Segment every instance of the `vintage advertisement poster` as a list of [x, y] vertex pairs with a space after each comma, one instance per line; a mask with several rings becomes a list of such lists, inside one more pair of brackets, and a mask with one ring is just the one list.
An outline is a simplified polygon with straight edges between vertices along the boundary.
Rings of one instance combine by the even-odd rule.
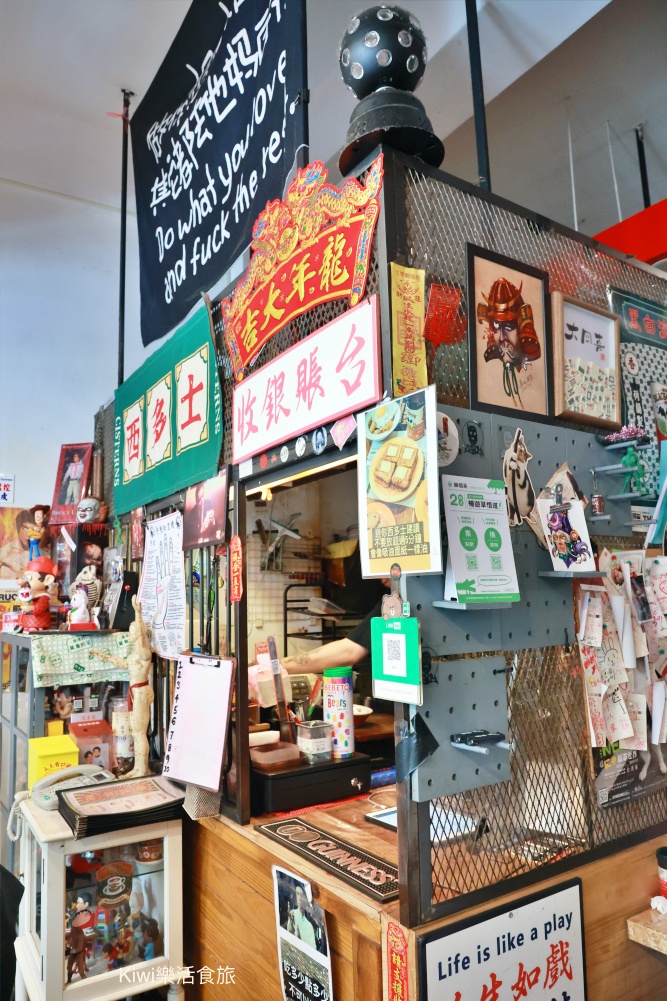
[[442, 572], [438, 483], [438, 439], [435, 386], [394, 400], [387, 400], [357, 417], [359, 514], [362, 573], [364, 577], [389, 577], [392, 564], [398, 563], [404, 574]]
[[392, 368], [393, 389], [395, 396], [401, 396], [427, 386], [426, 349], [424, 337], [425, 295], [425, 274], [424, 270], [409, 268], [391, 261], [392, 317]]
[[159, 656], [169, 659], [175, 659], [185, 650], [185, 628], [186, 606], [183, 547], [183, 517], [177, 512], [147, 523], [146, 527], [144, 563], [138, 595], [138, 599], [142, 606], [142, 615], [151, 635], [151, 646]]
[[448, 575], [453, 577], [457, 601], [466, 604], [506, 603], [519, 601], [520, 597], [510, 533], [503, 481], [443, 474], [442, 479], [443, 495], [449, 548], [448, 555]]
[[274, 895], [278, 952], [280, 965], [280, 979], [284, 1001], [332, 1001], [333, 997], [330, 956], [327, 937], [325, 915], [321, 907], [313, 898], [312, 888], [309, 882], [284, 869], [273, 866]]
[[577, 879], [532, 896], [517, 900], [478, 917], [419, 937], [420, 996], [432, 1001], [510, 1001], [528, 997], [532, 1001], [585, 1001], [586, 991], [584, 937], [582, 914], [581, 881]]

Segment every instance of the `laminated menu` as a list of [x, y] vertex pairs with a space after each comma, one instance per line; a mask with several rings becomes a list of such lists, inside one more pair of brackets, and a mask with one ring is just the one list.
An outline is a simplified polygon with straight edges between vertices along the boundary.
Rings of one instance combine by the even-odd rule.
[[147, 824], [159, 823], [180, 817], [184, 794], [179, 788], [161, 776], [146, 776], [146, 777], [113, 782], [92, 787], [88, 786], [58, 792], [58, 809], [72, 830], [76, 839]]

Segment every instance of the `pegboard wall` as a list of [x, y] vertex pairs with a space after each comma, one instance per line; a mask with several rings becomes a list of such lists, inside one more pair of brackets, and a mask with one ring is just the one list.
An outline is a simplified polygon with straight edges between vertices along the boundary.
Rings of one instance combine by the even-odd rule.
[[[566, 854], [577, 854], [665, 821], [667, 796], [664, 790], [603, 812], [598, 808], [592, 781], [582, 683], [574, 638], [572, 581], [538, 577], [538, 568], [551, 570], [551, 561], [527, 525], [511, 531], [522, 600], [510, 609], [448, 610], [432, 605], [444, 597], [444, 577], [433, 575], [407, 579], [407, 595], [422, 622], [422, 646], [432, 654], [435, 682], [425, 686], [422, 713], [442, 737], [441, 777], [424, 772], [417, 779], [419, 802], [430, 789], [429, 813], [415, 837], [430, 840], [431, 852], [422, 852], [414, 879], [419, 887], [421, 921], [451, 912], [454, 900], [531, 871], [539, 878], [541, 868]], [[439, 171], [423, 168], [397, 154], [385, 159], [385, 170], [393, 169], [397, 211], [395, 243], [398, 262], [426, 271], [426, 289], [434, 281], [461, 289], [460, 317], [467, 317], [466, 243], [472, 243], [549, 272], [549, 291], [556, 290], [607, 310], [607, 289], [611, 285], [667, 305], [667, 279], [590, 245], [550, 221], [481, 193]], [[528, 468], [537, 494], [565, 460], [589, 499], [593, 491], [592, 468], [617, 464], [623, 452], [605, 452], [589, 431], [469, 410], [468, 332], [463, 321], [451, 342], [428, 347], [428, 379], [436, 385], [439, 408], [457, 422], [462, 452], [448, 470], [457, 474], [502, 479], [502, 457], [515, 427], [521, 426], [531, 458]], [[492, 685], [499, 651], [506, 666], [509, 752], [509, 778], [481, 785], [477, 775], [465, 791], [456, 791], [448, 728], [450, 675], [461, 685], [474, 669]], [[609, 520], [588, 523], [590, 534], [599, 545], [632, 548], [630, 499], [609, 500], [622, 490], [623, 477], [609, 471], [596, 477]], [[460, 838], [461, 816], [476, 835]]]
[[[407, 595], [421, 621], [423, 645], [437, 655], [450, 656], [502, 650], [530, 649], [573, 642], [574, 630], [571, 580], [539, 576], [539, 570], [552, 570], [550, 555], [540, 547], [530, 527], [526, 524], [510, 529], [521, 599], [509, 608], [494, 609], [492, 605], [463, 610], [435, 605], [444, 598], [444, 579], [439, 574], [407, 578]], [[590, 498], [593, 487], [592, 469], [616, 464], [619, 453], [604, 449], [591, 433], [520, 419], [515, 422], [510, 418], [451, 407], [442, 407], [459, 429], [460, 455], [446, 470], [457, 475], [502, 479], [503, 453], [511, 443], [517, 427], [522, 427], [527, 448], [532, 457], [528, 469], [537, 495], [558, 468], [566, 462], [586, 496]], [[589, 522], [590, 534], [632, 539], [631, 500], [609, 500], [609, 495], [621, 490], [622, 477], [598, 472], [598, 486], [606, 495], [605, 510], [610, 520]], [[443, 521], [443, 548], [447, 545]], [[586, 512], [588, 518], [592, 513], [590, 503]]]

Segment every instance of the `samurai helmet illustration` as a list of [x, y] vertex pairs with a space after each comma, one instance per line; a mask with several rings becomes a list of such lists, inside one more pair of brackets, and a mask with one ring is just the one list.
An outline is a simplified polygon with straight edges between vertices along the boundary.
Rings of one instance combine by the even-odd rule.
[[487, 304], [486, 315], [489, 320], [512, 323], [516, 323], [523, 301], [521, 294], [522, 284], [518, 289], [505, 278], [499, 278], [493, 284], [487, 297], [482, 291], [483, 297]]

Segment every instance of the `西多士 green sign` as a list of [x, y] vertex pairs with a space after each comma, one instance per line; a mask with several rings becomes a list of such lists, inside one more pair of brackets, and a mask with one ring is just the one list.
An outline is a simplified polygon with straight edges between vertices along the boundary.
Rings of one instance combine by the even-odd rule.
[[222, 396], [207, 310], [203, 307], [178, 329], [171, 338], [116, 390], [114, 428], [114, 506], [116, 514], [121, 514], [217, 474], [222, 438]]

